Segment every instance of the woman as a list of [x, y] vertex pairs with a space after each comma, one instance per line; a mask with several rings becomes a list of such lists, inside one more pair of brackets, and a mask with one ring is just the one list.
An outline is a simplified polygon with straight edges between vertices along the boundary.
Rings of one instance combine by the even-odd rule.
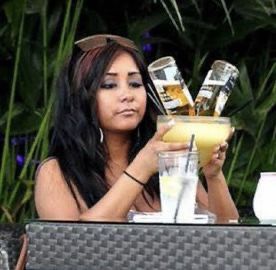
[[[149, 86], [153, 87], [146, 68], [137, 49], [132, 41], [118, 36], [106, 35], [96, 35], [78, 41], [70, 61], [65, 67], [59, 81], [56, 115], [50, 152], [50, 158], [43, 162], [37, 172], [36, 180], [35, 197], [36, 208], [40, 218], [46, 219], [73, 220], [117, 220], [121, 218], [125, 218], [131, 209], [138, 211], [159, 211], [160, 207], [157, 168], [159, 151], [183, 150], [187, 148], [187, 144], [162, 142], [162, 136], [169, 130], [170, 126], [166, 126], [155, 132], [155, 120], [157, 112], [155, 106], [147, 96]], [[199, 186], [197, 197], [198, 202], [220, 217], [238, 218], [238, 214], [230, 195], [222, 171], [222, 165], [225, 160], [226, 143], [215, 149], [213, 159], [204, 169], [205, 176], [208, 184], [208, 196], [203, 188]]]

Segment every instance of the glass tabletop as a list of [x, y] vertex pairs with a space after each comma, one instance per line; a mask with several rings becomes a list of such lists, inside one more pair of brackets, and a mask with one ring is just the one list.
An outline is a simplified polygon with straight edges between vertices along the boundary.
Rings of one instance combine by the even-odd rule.
[[[251, 216], [241, 217], [238, 219], [221, 218], [217, 218], [214, 214], [206, 210], [199, 210], [195, 212], [194, 219], [186, 223], [186, 224], [198, 224], [231, 225], [265, 225], [276, 226], [276, 220], [267, 220], [259, 221], [255, 216]], [[133, 223], [161, 223], [172, 224], [185, 224], [185, 223], [179, 223], [174, 220], [167, 219], [163, 216], [161, 212], [142, 212], [130, 211], [128, 217], [128, 221], [126, 222]]]

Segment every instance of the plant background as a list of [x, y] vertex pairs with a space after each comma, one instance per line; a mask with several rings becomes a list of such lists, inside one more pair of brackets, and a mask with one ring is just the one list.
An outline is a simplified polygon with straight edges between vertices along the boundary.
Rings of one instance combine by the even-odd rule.
[[210, 1], [198, 0], [177, 1], [173, 0], [120, 0], [96, 0], [92, 1], [78, 0], [73, 1], [67, 0], [8, 0], [1, 1], [0, 12], [0, 154], [1, 159], [0, 170], [0, 222], [23, 222], [27, 219], [36, 217], [33, 199], [34, 175], [38, 163], [47, 156], [48, 143], [50, 138], [52, 105], [54, 98], [55, 81], [62, 63], [70, 53], [74, 40], [97, 33], [110, 33], [126, 36], [134, 40], [143, 53], [147, 63], [166, 55], [173, 55], [194, 98], [213, 60], [224, 59], [236, 65], [240, 71], [239, 80], [222, 115], [230, 116], [236, 131], [231, 141], [224, 170], [233, 197], [242, 216], [252, 215], [252, 201], [259, 176], [261, 171], [276, 171], [276, 87], [275, 83], [276, 73], [275, 54], [276, 6], [275, 0], [214, 0]]

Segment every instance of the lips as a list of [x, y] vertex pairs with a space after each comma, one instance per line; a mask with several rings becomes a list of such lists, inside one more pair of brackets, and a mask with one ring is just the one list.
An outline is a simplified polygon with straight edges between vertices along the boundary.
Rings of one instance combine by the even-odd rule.
[[118, 110], [118, 114], [131, 114], [136, 112], [136, 110], [132, 108], [125, 108], [127, 109], [123, 109], [119, 111]]

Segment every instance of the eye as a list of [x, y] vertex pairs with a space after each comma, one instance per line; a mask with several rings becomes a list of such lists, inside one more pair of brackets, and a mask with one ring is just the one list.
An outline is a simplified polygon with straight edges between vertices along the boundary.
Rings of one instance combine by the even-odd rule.
[[131, 81], [133, 82], [129, 82], [130, 87], [134, 88], [138, 88], [143, 87], [143, 84], [141, 82], [135, 81]]
[[103, 82], [100, 86], [101, 89], [112, 89], [118, 86], [117, 85], [116, 83], [108, 82]]

